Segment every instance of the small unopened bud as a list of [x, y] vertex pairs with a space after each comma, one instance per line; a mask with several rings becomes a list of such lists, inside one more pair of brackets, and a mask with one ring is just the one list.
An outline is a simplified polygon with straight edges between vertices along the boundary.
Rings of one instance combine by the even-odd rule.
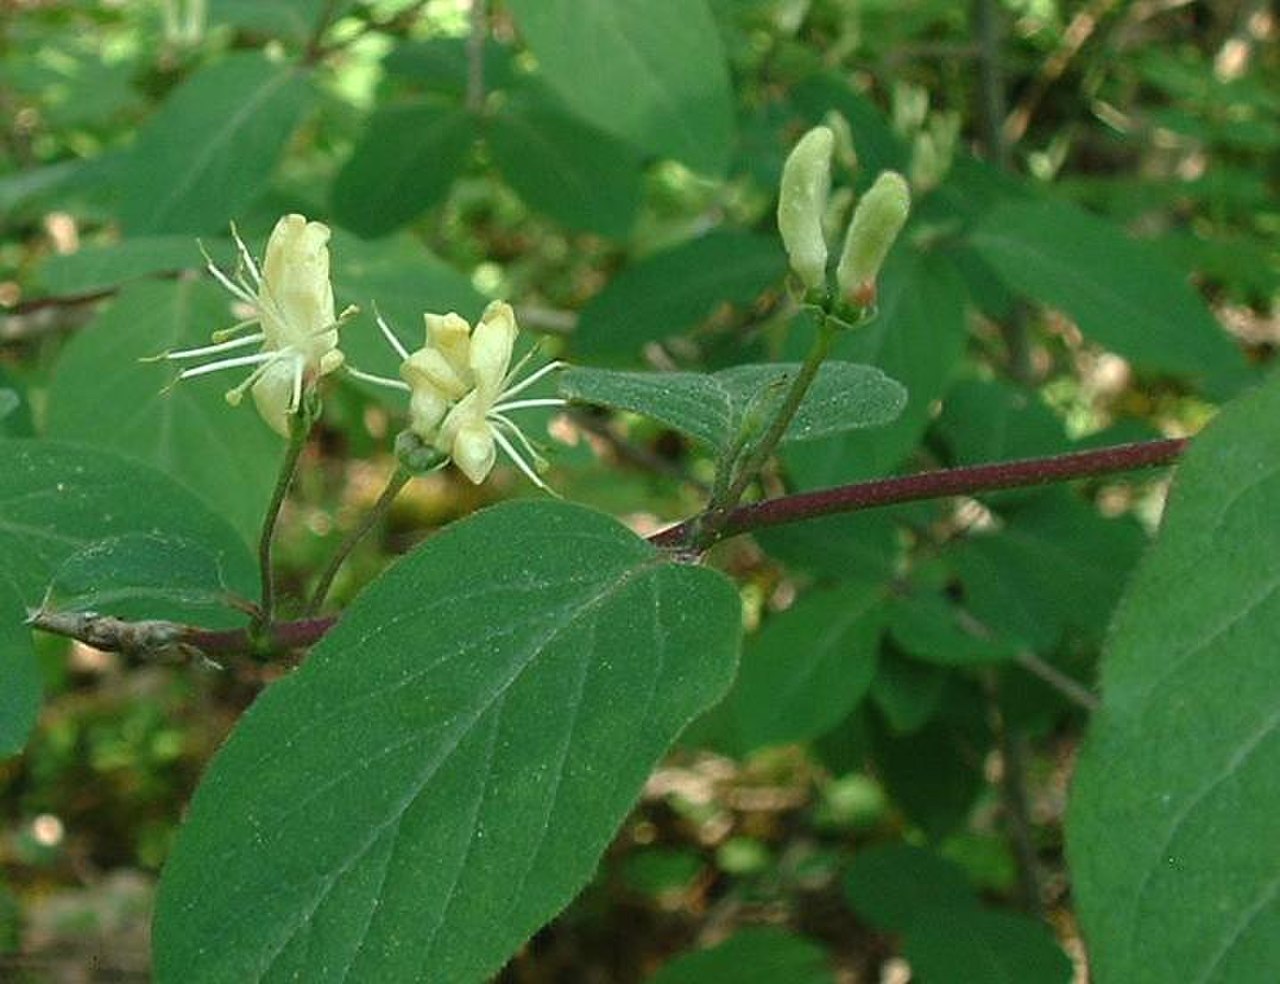
[[834, 133], [827, 126], [818, 126], [808, 131], [794, 147], [783, 167], [777, 216], [779, 230], [792, 268], [807, 289], [819, 288], [824, 284], [828, 251], [823, 233], [822, 222], [831, 181], [831, 161], [834, 144]]
[[857, 205], [847, 233], [843, 252], [837, 268], [837, 284], [842, 295], [848, 302], [866, 308], [874, 303], [877, 277], [884, 260], [906, 221], [910, 206], [910, 192], [906, 181], [898, 172], [886, 171], [881, 173]]

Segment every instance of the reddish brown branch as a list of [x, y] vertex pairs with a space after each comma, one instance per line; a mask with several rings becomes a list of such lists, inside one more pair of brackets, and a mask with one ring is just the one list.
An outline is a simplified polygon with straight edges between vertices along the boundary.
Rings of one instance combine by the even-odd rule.
[[[1165, 465], [1174, 462], [1185, 450], [1187, 439], [1165, 439], [1047, 457], [956, 468], [876, 480], [772, 499], [735, 508], [721, 527], [724, 536], [829, 515], [946, 496], [969, 495], [1018, 487], [1025, 487]], [[668, 528], [649, 538], [652, 543], [663, 547], [692, 546], [701, 526], [700, 517]]]

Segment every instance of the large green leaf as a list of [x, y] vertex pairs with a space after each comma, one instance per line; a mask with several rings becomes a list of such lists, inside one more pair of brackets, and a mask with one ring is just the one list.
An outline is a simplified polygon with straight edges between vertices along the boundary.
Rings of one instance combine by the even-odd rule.
[[[737, 437], [748, 415], [760, 420], [760, 433], [774, 416], [799, 368], [798, 364], [740, 365], [711, 374], [619, 372], [589, 369], [572, 369], [562, 375], [559, 385], [561, 394], [569, 399], [633, 411], [661, 421], [719, 450]], [[824, 362], [784, 435], [783, 441], [810, 440], [849, 430], [886, 424], [896, 418], [907, 398], [903, 388], [873, 367], [837, 362]]]
[[[918, 444], [930, 420], [931, 406], [944, 394], [962, 358], [966, 337], [964, 285], [944, 257], [919, 253], [904, 247], [895, 250], [881, 275], [877, 315], [871, 323], [840, 335], [832, 349], [832, 358], [874, 365], [907, 389], [908, 401], [901, 415], [887, 427], [847, 433], [831, 439], [788, 449], [783, 456], [798, 486], [805, 488], [825, 487], [883, 475], [893, 470]], [[789, 340], [788, 353], [793, 355], [809, 343], [807, 338]]]
[[[246, 545], [226, 521], [171, 478], [143, 464], [102, 449], [46, 441], [0, 440], [0, 565], [30, 608], [39, 605], [56, 568], [69, 556], [93, 542], [126, 534], [141, 533], [184, 538], [216, 558], [227, 587], [250, 599], [258, 594], [257, 566]], [[158, 607], [152, 617], [170, 617], [171, 610]]]
[[759, 634], [747, 641], [737, 682], [727, 703], [732, 711], [739, 751], [746, 752], [769, 745], [802, 741], [819, 736], [839, 723], [863, 697], [874, 675], [885, 600], [884, 585], [873, 581], [850, 581], [837, 588], [813, 592], [801, 598], [792, 608], [767, 620]]
[[509, 5], [547, 83], [577, 115], [596, 126], [628, 140], [649, 153], [675, 158], [696, 170], [719, 176], [727, 166], [733, 135], [732, 91], [724, 49], [706, 0], [511, 0]]
[[740, 622], [739, 598], [726, 580], [709, 570], [672, 564], [612, 519], [568, 503], [506, 503], [453, 526], [390, 569], [358, 598], [297, 672], [273, 685], [250, 710], [209, 769], [162, 880], [154, 936], [156, 971], [161, 981], [407, 980], [476, 981], [492, 973], [584, 884], [655, 762], [690, 719], [724, 692], [734, 671]]
[[640, 203], [642, 187], [641, 160], [633, 148], [604, 132], [565, 114], [549, 102], [529, 96], [509, 100], [491, 122], [486, 136], [495, 161], [505, 179], [532, 208], [540, 210], [567, 226], [621, 239], [629, 232]]
[[642, 259], [618, 276], [585, 307], [572, 343], [575, 354], [585, 357], [626, 357], [638, 352], [645, 343], [687, 332], [705, 320], [717, 306], [727, 303], [747, 306], [771, 285], [780, 283], [786, 268], [785, 253], [776, 237], [721, 230]]
[[374, 113], [362, 138], [335, 181], [332, 204], [337, 221], [366, 239], [381, 236], [409, 223], [426, 209], [442, 201], [469, 155], [477, 131], [474, 117], [451, 101], [432, 97], [411, 104], [382, 107]]
[[775, 927], [753, 927], [740, 930], [726, 940], [712, 947], [675, 957], [647, 980], [647, 984], [706, 984], [717, 981], [750, 984], [829, 984], [835, 980], [822, 947], [806, 939]]
[[1153, 250], [1129, 239], [1113, 226], [1062, 201], [1046, 200], [999, 204], [973, 230], [970, 241], [979, 254], [1015, 289], [1066, 312], [1078, 322], [1086, 337], [1132, 361], [1140, 369], [1183, 376], [1199, 381], [1216, 394], [1232, 391], [1245, 377], [1244, 359], [1181, 274]]
[[171, 363], [141, 360], [170, 349], [208, 344], [211, 332], [234, 323], [227, 296], [217, 287], [199, 280], [167, 283], [139, 283], [125, 288], [114, 302], [68, 344], [56, 368], [49, 396], [48, 429], [52, 437], [92, 443], [151, 463], [188, 485], [222, 513], [249, 539], [258, 529], [284, 451], [281, 439], [258, 417], [250, 400], [238, 408], [228, 407], [223, 396], [248, 370], [233, 370], [171, 384], [178, 371]]
[[1280, 383], [1276, 380], [1227, 407], [1193, 443], [1175, 478], [1159, 539], [1142, 562], [1114, 620], [1102, 668], [1103, 707], [1092, 724], [1078, 767], [1068, 822], [1069, 851], [1079, 909], [1096, 979], [1102, 984], [1178, 981], [1228, 982], [1269, 980], [1280, 965], [1280, 854], [1275, 849], [1280, 793], [1280, 675], [1276, 665], [1280, 594]]
[[177, 535], [151, 532], [126, 534], [95, 541], [67, 557], [55, 570], [43, 605], [50, 611], [107, 612], [121, 618], [150, 619], [159, 604], [179, 608], [190, 608], [204, 616], [203, 609], [237, 607], [243, 610], [248, 599], [238, 598], [226, 582], [219, 553], [205, 545]]
[[0, 680], [4, 681], [0, 689], [0, 759], [20, 751], [36, 719], [41, 695], [40, 682], [29, 628], [25, 624], [27, 613], [22, 596], [8, 574], [0, 574]]
[[129, 165], [122, 176], [121, 220], [132, 233], [193, 232], [219, 231], [262, 191], [290, 135], [311, 102], [312, 92], [307, 75], [289, 63], [274, 63], [257, 54], [236, 54], [198, 71], [173, 92], [139, 133]]

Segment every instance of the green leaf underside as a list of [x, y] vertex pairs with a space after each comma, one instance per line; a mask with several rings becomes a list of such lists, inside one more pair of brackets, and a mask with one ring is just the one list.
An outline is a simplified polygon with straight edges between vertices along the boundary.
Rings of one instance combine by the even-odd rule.
[[335, 181], [333, 196], [334, 213], [341, 225], [366, 238], [383, 236], [412, 221], [420, 213], [443, 199], [470, 153], [475, 134], [475, 120], [465, 110], [446, 100], [423, 100], [417, 103], [381, 108], [372, 116], [367, 130]]
[[862, 699], [875, 673], [879, 637], [883, 622], [884, 588], [879, 582], [851, 582], [834, 589], [814, 592], [800, 599], [792, 608], [768, 620], [759, 634], [748, 642], [735, 686], [728, 700], [734, 718], [740, 751], [744, 753], [764, 746], [804, 741], [821, 735], [839, 723]]
[[725, 52], [713, 16], [704, 0], [512, 0], [509, 6], [526, 41], [537, 58], [542, 77], [576, 115], [652, 154], [674, 158], [696, 170], [720, 176], [728, 164], [733, 134], [733, 97]]
[[1114, 620], [1102, 669], [1103, 708], [1094, 719], [1077, 771], [1068, 823], [1068, 845], [1085, 936], [1098, 982], [1231, 982], [1269, 979], [1280, 964], [1280, 853], [1274, 850], [1280, 792], [1280, 677], [1276, 664], [1280, 597], [1280, 382], [1274, 381], [1228, 406], [1193, 443], [1176, 476], [1159, 538], [1140, 566]]
[[296, 673], [275, 684], [258, 700], [210, 767], [162, 880], [154, 935], [157, 978], [163, 981], [403, 980], [472, 981], [487, 976], [582, 886], [656, 761], [686, 723], [724, 692], [734, 670], [740, 621], [738, 597], [725, 578], [704, 569], [673, 565], [610, 518], [564, 503], [520, 502], [501, 505], [453, 526], [395, 565], [359, 597]]
[[646, 344], [694, 329], [723, 304], [746, 305], [756, 300], [768, 287], [780, 283], [786, 268], [786, 257], [776, 237], [725, 230], [718, 230], [637, 261], [616, 277], [584, 307], [572, 341], [576, 357], [631, 357]]
[[55, 570], [44, 606], [51, 611], [100, 611], [123, 617], [139, 619], [151, 617], [158, 603], [195, 608], [226, 607], [232, 593], [226, 584], [219, 556], [205, 546], [176, 535], [135, 533], [98, 540], [68, 557]]
[[41, 689], [30, 629], [25, 625], [26, 611], [22, 596], [7, 572], [0, 572], [0, 680], [4, 681], [0, 689], [0, 759], [21, 750], [36, 719], [41, 697]]
[[[702, 442], [714, 450], [733, 442], [748, 411], [766, 423], [772, 418], [800, 367], [797, 363], [736, 366], [713, 374], [628, 372], [574, 368], [563, 374], [559, 383], [561, 395], [571, 400], [604, 405], [652, 417]], [[824, 362], [782, 440], [787, 441], [811, 440], [850, 429], [883, 425], [893, 420], [907, 400], [902, 386], [872, 367], [838, 362]]]
[[743, 928], [728, 939], [710, 948], [675, 957], [647, 980], [647, 984], [709, 984], [716, 981], [737, 984], [830, 984], [836, 979], [827, 965], [826, 955], [821, 947], [804, 938], [773, 927]]
[[310, 104], [312, 94], [307, 76], [292, 65], [274, 63], [257, 54], [236, 54], [196, 72], [175, 91], [141, 130], [122, 183], [121, 218], [126, 228], [135, 233], [218, 232], [262, 191], [289, 136]]
[[1130, 360], [1140, 369], [1200, 379], [1216, 393], [1229, 392], [1244, 379], [1244, 359], [1184, 278], [1152, 249], [1127, 238], [1118, 228], [1063, 201], [1012, 202], [997, 206], [979, 223], [970, 240], [981, 256], [1014, 288], [1064, 311], [1077, 321], [1086, 337]]
[[235, 322], [227, 293], [207, 282], [184, 281], [176, 283], [140, 283], [124, 288], [117, 299], [67, 345], [57, 366], [49, 395], [49, 432], [52, 437], [89, 443], [146, 461], [178, 479], [227, 516], [248, 542], [256, 533], [283, 454], [283, 440], [261, 420], [248, 394], [240, 407], [228, 407], [223, 394], [247, 377], [250, 366], [173, 383], [180, 369], [213, 361], [218, 355], [175, 363], [150, 359], [162, 352], [209, 344], [211, 333]]
[[[98, 540], [132, 533], [182, 537], [217, 557], [227, 586], [245, 597], [257, 596], [257, 565], [238, 534], [194, 495], [167, 476], [143, 464], [94, 448], [43, 441], [0, 441], [0, 562], [28, 606], [37, 607], [56, 568], [70, 555]], [[170, 617], [162, 605], [151, 617]]]

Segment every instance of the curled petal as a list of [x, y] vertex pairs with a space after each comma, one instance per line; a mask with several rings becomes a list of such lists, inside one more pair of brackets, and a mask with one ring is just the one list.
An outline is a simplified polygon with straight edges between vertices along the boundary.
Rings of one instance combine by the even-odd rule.
[[466, 376], [468, 369], [468, 355], [470, 346], [471, 328], [467, 321], [454, 312], [443, 315], [424, 313], [426, 329], [426, 346], [438, 350], [459, 376]]
[[496, 447], [492, 430], [484, 420], [471, 419], [466, 421], [458, 429], [453, 441], [450, 453], [457, 466], [469, 480], [476, 484], [481, 484], [488, 476], [496, 462]]
[[425, 347], [413, 353], [400, 366], [400, 375], [414, 390], [424, 386], [435, 390], [452, 400], [458, 400], [471, 389], [468, 370], [464, 370], [466, 375], [461, 374], [445, 354], [433, 347]]
[[329, 228], [321, 222], [308, 222], [302, 215], [292, 214], [280, 218], [269, 239], [262, 268], [262, 282], [257, 294], [268, 348], [297, 348], [312, 362], [337, 344], [333, 293], [329, 278]]
[[272, 429], [285, 436], [289, 435], [289, 416], [297, 411], [296, 397], [301, 388], [303, 365], [299, 359], [283, 358], [274, 361], [266, 366], [251, 387], [251, 391], [255, 405], [263, 419]]
[[469, 362], [481, 401], [490, 406], [496, 400], [503, 384], [512, 355], [517, 329], [514, 313], [510, 305], [496, 300], [486, 308], [472, 336]]

